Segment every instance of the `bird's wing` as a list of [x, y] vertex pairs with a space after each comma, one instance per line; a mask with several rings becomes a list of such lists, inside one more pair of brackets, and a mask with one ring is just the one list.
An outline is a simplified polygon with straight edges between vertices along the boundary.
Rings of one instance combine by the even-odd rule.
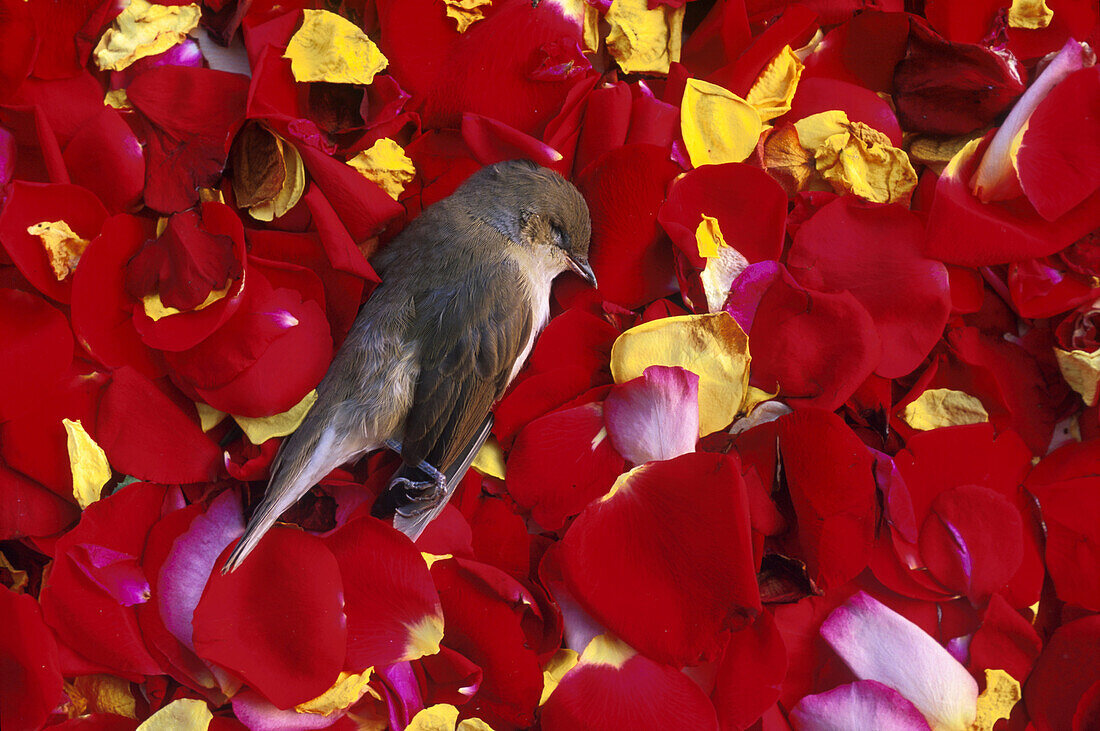
[[515, 363], [527, 344], [533, 328], [533, 312], [526, 279], [512, 260], [507, 260], [468, 277], [458, 288], [445, 292], [430, 293], [417, 302], [415, 328], [418, 332], [420, 348], [419, 376], [405, 424], [402, 453], [405, 464], [415, 465], [424, 460], [442, 470], [455, 462], [475, 436], [491, 406], [505, 391]]

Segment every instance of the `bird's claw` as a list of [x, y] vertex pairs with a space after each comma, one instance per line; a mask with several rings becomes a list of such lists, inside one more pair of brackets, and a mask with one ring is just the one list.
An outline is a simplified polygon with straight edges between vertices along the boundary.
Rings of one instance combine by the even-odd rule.
[[431, 504], [435, 502], [446, 493], [446, 483], [444, 479], [437, 480], [415, 481], [405, 477], [398, 477], [393, 481], [392, 486], [402, 490], [407, 500], [412, 504]]

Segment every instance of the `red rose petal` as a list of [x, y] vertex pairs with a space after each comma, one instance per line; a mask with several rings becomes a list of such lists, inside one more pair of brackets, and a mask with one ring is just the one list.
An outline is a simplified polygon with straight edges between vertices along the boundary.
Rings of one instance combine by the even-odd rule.
[[1081, 203], [1100, 187], [1100, 67], [1093, 66], [1073, 73], [1055, 87], [1029, 117], [1016, 157], [1016, 167], [1023, 190], [1039, 214], [1048, 221], [1056, 220]]
[[838, 109], [845, 112], [850, 122], [861, 122], [886, 135], [895, 147], [902, 146], [902, 132], [896, 116], [891, 107], [871, 90], [846, 81], [824, 78], [803, 78], [799, 83], [788, 114], [783, 117], [783, 121], [794, 122], [817, 113]]
[[667, 245], [662, 242], [657, 223], [657, 214], [665, 198], [666, 187], [680, 169], [669, 159], [667, 150], [653, 145], [633, 144], [613, 150], [589, 166], [576, 181], [588, 204], [592, 220], [590, 259], [598, 280], [600, 293], [609, 301], [632, 308], [645, 304], [672, 292], [672, 261]]
[[564, 676], [542, 708], [540, 725], [547, 731], [569, 731], [582, 728], [594, 731], [613, 731], [629, 728], [693, 729], [700, 731], [719, 728], [714, 708], [697, 685], [683, 673], [675, 669], [655, 662], [640, 654], [634, 654], [619, 666], [597, 661], [577, 665]]
[[748, 728], [778, 699], [787, 668], [787, 650], [770, 612], [764, 610], [752, 625], [732, 635], [718, 670], [714, 690], [711, 696], [723, 728]]
[[785, 478], [798, 522], [798, 542], [811, 579], [824, 588], [839, 586], [858, 574], [868, 563], [873, 542], [877, 510], [873, 474], [873, 460], [868, 450], [838, 415], [818, 409], [801, 409], [778, 419], [779, 445]]
[[874, 321], [883, 349], [876, 373], [884, 377], [893, 378], [908, 374], [918, 366], [941, 336], [950, 310], [950, 293], [946, 269], [941, 263], [921, 257], [920, 251], [923, 229], [920, 218], [899, 206], [867, 205], [848, 195], [827, 204], [800, 226], [787, 257], [788, 270], [803, 286], [829, 292], [848, 290], [865, 307]]
[[343, 585], [337, 560], [320, 539], [293, 528], [277, 526], [268, 532], [248, 560], [230, 574], [212, 573], [193, 616], [194, 642], [197, 654], [232, 671], [282, 710], [318, 696], [332, 686], [344, 664], [347, 629], [342, 608]]
[[31, 596], [17, 593], [0, 586], [0, 625], [9, 629], [0, 634], [0, 656], [5, 657], [0, 667], [0, 722], [6, 729], [39, 728], [62, 699], [62, 678], [59, 666], [56, 642], [43, 621], [39, 606]]
[[115, 371], [102, 397], [95, 432], [97, 440], [114, 468], [126, 474], [167, 483], [203, 482], [217, 477], [221, 472], [222, 454], [220, 448], [200, 428], [195, 418], [188, 415], [153, 383], [129, 367], [124, 367]]
[[1100, 477], [1089, 476], [1054, 482], [1031, 488], [1041, 505], [1046, 534], [1045, 557], [1047, 567], [1059, 598], [1064, 601], [1082, 606], [1092, 611], [1100, 611], [1100, 519]]
[[0, 540], [18, 539], [27, 536], [45, 536], [55, 534], [75, 522], [80, 514], [76, 504], [62, 499], [52, 492], [5, 465], [0, 463]]
[[183, 211], [198, 201], [198, 187], [214, 187], [221, 175], [233, 136], [244, 119], [246, 97], [249, 85], [247, 77], [210, 69], [178, 66], [159, 66], [143, 73], [127, 87], [127, 98], [148, 122], [145, 201], [149, 207], [162, 212]]
[[562, 571], [567, 587], [589, 613], [626, 642], [653, 659], [675, 665], [693, 664], [718, 653], [721, 632], [743, 625], [761, 610], [753, 563], [747, 499], [741, 477], [732, 460], [719, 454], [692, 453], [664, 462], [651, 462], [627, 474], [607, 498], [589, 505], [570, 528], [561, 544]]
[[1100, 679], [1100, 653], [1096, 652], [1100, 644], [1100, 616], [1092, 615], [1066, 623], [1057, 629], [1047, 643], [1023, 689], [1024, 701], [1032, 723], [1040, 731], [1072, 728], [1072, 721], [1079, 698]]
[[570, 409], [553, 412], [531, 422], [518, 434], [509, 454], [506, 477], [509, 493], [523, 509], [531, 511], [532, 518], [544, 529], [555, 530], [561, 528], [567, 518], [577, 514], [589, 503], [607, 492], [624, 467], [624, 460], [615, 450], [607, 436], [602, 404], [588, 404]]
[[32, 409], [42, 401], [43, 395], [60, 389], [62, 376], [67, 373], [71, 364], [74, 350], [72, 332], [63, 314], [35, 294], [11, 289], [0, 289], [0, 342], [4, 343], [5, 351], [0, 363], [0, 419], [11, 419]]
[[141, 145], [116, 109], [104, 108], [80, 129], [63, 149], [63, 157], [72, 183], [85, 187], [97, 195], [111, 213], [128, 212], [135, 208], [142, 195], [145, 182], [145, 162]]
[[991, 598], [983, 617], [981, 627], [974, 633], [969, 645], [969, 660], [968, 667], [972, 673], [978, 674], [987, 669], [1003, 669], [1020, 682], [1027, 678], [1041, 650], [1042, 642], [1032, 625], [1018, 612], [1010, 607], [1001, 595], [995, 594]]
[[153, 484], [134, 484], [92, 504], [82, 512], [80, 523], [57, 542], [56, 559], [44, 584], [41, 595], [43, 615], [60, 640], [89, 660], [124, 675], [155, 675], [162, 672], [160, 665], [150, 655], [143, 641], [134, 609], [123, 605], [90, 579], [75, 563], [73, 553], [79, 545], [96, 545], [128, 556], [140, 556], [149, 530], [159, 517], [165, 497], [165, 487]]
[[50, 265], [48, 256], [40, 238], [27, 232], [28, 227], [44, 222], [64, 221], [78, 236], [89, 241], [98, 235], [107, 215], [106, 209], [96, 196], [86, 189], [75, 185], [57, 185], [29, 183], [16, 180], [13, 184], [0, 216], [0, 240], [11, 259], [31, 284], [48, 297], [67, 304], [71, 297], [72, 277], [67, 277], [59, 281]]
[[360, 672], [366, 667], [381, 666], [418, 657], [432, 648], [423, 646], [422, 635], [443, 627], [443, 616], [438, 594], [423, 558], [408, 539], [390, 526], [372, 517], [365, 517], [350, 522], [323, 540], [336, 558], [343, 580], [347, 636], [347, 655], [344, 667], [350, 672]]
[[297, 148], [312, 180], [334, 210], [354, 241], [361, 242], [380, 232], [387, 223], [403, 213], [403, 208], [379, 186], [366, 178], [350, 166], [307, 144], [297, 144]]

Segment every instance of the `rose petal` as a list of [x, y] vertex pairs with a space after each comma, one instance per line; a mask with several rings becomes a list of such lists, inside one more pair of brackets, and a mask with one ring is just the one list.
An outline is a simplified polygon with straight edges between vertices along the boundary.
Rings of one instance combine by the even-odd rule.
[[[717, 653], [721, 630], [742, 626], [760, 611], [759, 596], [751, 556], [748, 506], [742, 480], [732, 461], [722, 455], [693, 453], [664, 462], [650, 462], [622, 476], [607, 497], [588, 506], [572, 525], [561, 543], [562, 570], [568, 589], [595, 618], [647, 656], [674, 665], [694, 664]], [[668, 545], [680, 546], [674, 553], [664, 549]], [[697, 504], [707, 504], [707, 511], [695, 510]]]
[[0, 633], [0, 651], [5, 657], [4, 667], [0, 672], [0, 722], [7, 728], [36, 728], [42, 725], [55, 707], [62, 699], [62, 679], [59, 667], [56, 642], [44, 623], [38, 604], [31, 596], [14, 592], [5, 587], [0, 587], [0, 625], [19, 630]]
[[694, 451], [699, 431], [698, 390], [699, 376], [680, 367], [649, 366], [639, 377], [612, 387], [604, 404], [608, 435], [615, 450], [635, 466], [654, 460], [666, 460]]
[[891, 731], [927, 731], [931, 727], [918, 710], [896, 690], [873, 680], [863, 680], [841, 686], [828, 692], [804, 697], [791, 711], [790, 717], [794, 728], [800, 731], [844, 731], [851, 728], [866, 727]]

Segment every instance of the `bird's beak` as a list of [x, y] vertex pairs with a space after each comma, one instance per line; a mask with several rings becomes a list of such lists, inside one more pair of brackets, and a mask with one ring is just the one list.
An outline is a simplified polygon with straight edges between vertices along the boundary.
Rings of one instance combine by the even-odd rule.
[[587, 259], [568, 255], [567, 256], [570, 268], [594, 287], [598, 287], [596, 278], [591, 266]]

